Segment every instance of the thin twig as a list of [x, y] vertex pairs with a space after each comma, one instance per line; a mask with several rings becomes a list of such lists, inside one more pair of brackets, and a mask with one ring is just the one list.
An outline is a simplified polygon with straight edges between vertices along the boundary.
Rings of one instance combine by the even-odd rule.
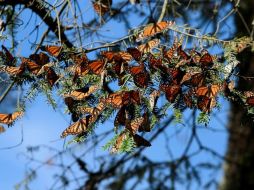
[[165, 15], [167, 6], [168, 0], [164, 0], [163, 6], [162, 9], [160, 16], [158, 20], [158, 22], [161, 22]]
[[10, 84], [9, 85], [5, 91], [0, 98], [0, 103], [2, 103], [2, 102], [5, 98], [9, 92], [12, 88], [15, 83], [14, 81]]

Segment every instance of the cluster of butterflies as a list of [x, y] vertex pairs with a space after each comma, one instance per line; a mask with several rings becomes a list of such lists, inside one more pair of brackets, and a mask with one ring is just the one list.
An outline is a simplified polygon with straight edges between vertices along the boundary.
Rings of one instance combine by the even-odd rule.
[[[22, 57], [19, 66], [16, 66], [16, 60], [3, 45], [0, 55], [6, 64], [0, 66], [0, 71], [4, 72], [15, 78], [22, 78], [26, 73], [40, 79], [44, 77], [48, 84], [52, 87], [60, 80], [65, 80], [66, 77], [61, 77], [54, 69], [60, 61], [69, 62], [63, 67], [65, 72], [69, 73], [72, 79], [72, 86], [76, 87], [80, 81], [88, 76], [95, 76], [100, 78], [99, 82], [87, 81], [85, 87], [72, 89], [63, 94], [65, 104], [72, 115], [73, 124], [66, 128], [62, 133], [62, 139], [68, 135], [81, 135], [86, 133], [94, 124], [100, 120], [104, 112], [112, 110], [117, 112], [114, 121], [114, 126], [117, 131], [119, 127], [123, 128], [110, 151], [117, 152], [125, 140], [129, 137], [133, 139], [137, 146], [150, 146], [151, 144], [137, 133], [144, 132], [150, 132], [153, 126], [151, 118], [160, 119], [160, 114], [158, 113], [157, 104], [158, 99], [164, 96], [169, 102], [179, 109], [185, 108], [198, 109], [209, 114], [217, 105], [217, 97], [219, 93], [223, 94], [229, 98], [234, 90], [234, 86], [232, 81], [221, 80], [221, 74], [218, 70], [218, 66], [217, 57], [210, 55], [208, 51], [204, 49], [200, 51], [193, 49], [190, 51], [183, 51], [182, 42], [176, 37], [173, 44], [169, 49], [165, 48], [155, 36], [173, 26], [174, 22], [163, 21], [146, 26], [136, 37], [136, 42], [142, 42], [141, 46], [129, 47], [124, 51], [101, 51], [98, 59], [90, 60], [84, 52], [78, 53], [74, 53], [70, 51], [65, 51], [62, 46], [41, 46], [42, 53], [37, 54], [33, 54], [26, 58]], [[0, 114], [0, 123], [10, 124], [21, 115], [18, 111], [12, 114]], [[111, 91], [107, 85], [110, 80], [117, 80], [121, 90], [117, 91]], [[254, 94], [250, 92], [245, 94], [246, 104], [250, 106], [254, 106]], [[90, 99], [93, 99], [93, 103], [89, 104]], [[57, 60], [56, 62], [49, 60]]]
[[[11, 76], [21, 78], [32, 74], [34, 77], [41, 78], [45, 77], [48, 84], [52, 87], [55, 83], [60, 77], [61, 76], [57, 75], [53, 68], [54, 64], [55, 63], [50, 61], [50, 57], [46, 54], [42, 52], [38, 54], [32, 54], [28, 57], [30, 58], [21, 57], [20, 60], [21, 60], [19, 66], [15, 65], [17, 64], [17, 58], [16, 58], [9, 52], [7, 48], [2, 45], [2, 50], [4, 50], [0, 52], [0, 56], [5, 64], [0, 66], [0, 72], [4, 72]], [[48, 47], [50, 49], [57, 48], [59, 53], [61, 48], [62, 47], [54, 46], [53, 47], [53, 48], [49, 46], [41, 47], [41, 49], [47, 51]], [[53, 53], [55, 54], [49, 54], [57, 57], [57, 53]]]

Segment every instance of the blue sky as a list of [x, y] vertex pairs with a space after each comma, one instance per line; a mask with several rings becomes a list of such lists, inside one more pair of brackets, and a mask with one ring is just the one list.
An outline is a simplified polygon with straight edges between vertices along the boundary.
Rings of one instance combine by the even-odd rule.
[[[39, 96], [32, 103], [28, 104], [24, 117], [16, 122], [14, 127], [8, 128], [6, 132], [0, 135], [0, 189], [6, 190], [13, 189], [13, 186], [22, 180], [25, 176], [25, 172], [28, 162], [25, 156], [30, 154], [27, 151], [27, 146], [31, 146], [46, 145], [55, 148], [59, 150], [63, 150], [65, 141], [59, 137], [61, 133], [70, 123], [70, 117], [63, 113], [63, 108], [59, 106], [59, 109], [54, 110], [47, 104], [45, 96]], [[209, 127], [202, 126], [198, 126], [198, 133], [201, 140], [204, 144], [215, 149], [223, 155], [226, 149], [227, 135], [225, 132], [214, 132], [210, 129], [224, 129], [223, 123], [227, 123], [227, 116], [229, 109], [227, 102], [220, 100], [220, 104], [222, 105], [222, 109], [217, 113], [216, 117], [212, 117]], [[175, 158], [181, 155], [185, 147], [191, 131], [189, 126], [178, 125], [171, 124], [167, 130], [168, 135], [173, 134], [178, 130], [183, 131], [171, 138], [167, 143], [170, 147]], [[162, 135], [152, 143], [152, 147], [147, 148], [144, 153], [154, 160], [163, 160], [168, 159], [168, 153], [165, 144], [165, 140]], [[48, 175], [48, 172], [53, 173], [57, 171], [51, 166], [39, 169], [40, 173], [38, 180], [32, 183], [31, 189], [42, 190], [51, 185], [52, 180], [52, 176]], [[103, 27], [101, 32], [113, 37], [109, 41], [120, 38], [126, 34], [123, 28], [123, 23], [111, 22]], [[42, 150], [34, 153], [36, 158], [46, 160], [52, 156], [52, 152], [46, 151]], [[29, 41], [24, 41], [18, 48], [16, 53], [20, 55], [26, 56], [30, 54], [30, 50], [24, 48]], [[193, 158], [192, 162], [211, 161], [214, 157], [205, 153]], [[87, 155], [86, 160], [89, 160], [90, 167], [95, 167], [96, 163], [93, 159], [94, 151]], [[110, 156], [107, 152], [103, 151], [101, 147], [105, 142], [102, 142], [95, 150], [97, 155], [103, 154]], [[86, 4], [85, 7], [89, 15], [96, 17], [92, 9], [91, 4]], [[73, 151], [80, 152], [87, 148], [85, 144], [75, 147]], [[22, 34], [18, 35], [18, 39], [23, 39], [24, 35], [28, 34], [30, 27], [24, 29]], [[132, 27], [137, 27], [141, 20], [132, 18]], [[112, 128], [112, 124], [109, 122], [97, 128], [99, 132], [103, 127]], [[1, 149], [16, 145], [22, 140], [22, 131], [23, 129], [23, 140], [21, 145], [17, 147], [9, 149]], [[83, 43], [86, 44], [94, 39], [99, 40], [95, 37], [89, 38]], [[27, 12], [22, 13], [21, 18], [27, 17], [30, 14]], [[39, 23], [41, 21], [32, 19], [31, 22]], [[221, 171], [216, 177], [219, 179], [222, 175]], [[226, 21], [229, 26], [232, 22], [232, 20]], [[195, 144], [190, 151], [196, 150]], [[5, 40], [4, 44], [8, 46], [9, 42]], [[179, 183], [178, 189], [184, 189]], [[67, 155], [66, 160], [68, 163], [70, 160]], [[0, 106], [0, 113], [4, 107]], [[198, 189], [194, 185], [191, 189]], [[60, 98], [56, 98], [57, 101], [61, 102]], [[184, 117], [188, 118], [188, 112]], [[215, 48], [213, 52], [219, 51]], [[145, 136], [150, 137], [149, 134]]]

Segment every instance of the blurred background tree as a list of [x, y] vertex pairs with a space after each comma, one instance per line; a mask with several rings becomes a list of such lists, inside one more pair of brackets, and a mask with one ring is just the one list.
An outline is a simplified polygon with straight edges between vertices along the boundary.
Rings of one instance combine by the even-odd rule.
[[[252, 118], [248, 118], [246, 110], [237, 104], [231, 102], [229, 121], [226, 128], [216, 128], [216, 123], [211, 121], [207, 129], [196, 124], [197, 111], [184, 112], [184, 127], [175, 127], [174, 131], [166, 126], [177, 125], [173, 122], [175, 114], [171, 114], [148, 135], [150, 142], [159, 139], [160, 143], [152, 143], [153, 152], [140, 147], [131, 153], [116, 155], [109, 155], [105, 152], [100, 151], [95, 148], [106, 143], [112, 134], [112, 130], [105, 130], [89, 135], [85, 142], [60, 150], [47, 146], [29, 147], [26, 156], [30, 163], [37, 163], [28, 167], [26, 178], [16, 185], [16, 188], [30, 188], [30, 183], [40, 179], [38, 171], [41, 167], [52, 166], [57, 169], [53, 171], [54, 179], [52, 185], [49, 189], [132, 189], [226, 189], [254, 189], [253, 159], [254, 155], [254, 135]], [[90, 57], [95, 57], [98, 49], [111, 47], [115, 50], [120, 49], [113, 42], [125, 38], [126, 47], [130, 45], [128, 41], [130, 37], [127, 33], [132, 34], [138, 26], [163, 20], [175, 20], [176, 24], [199, 29], [201, 36], [211, 36], [221, 40], [231, 40], [237, 37], [246, 36], [253, 38], [254, 18], [253, 10], [254, 4], [252, 0], [240, 1], [195, 0], [183, 1], [172, 0], [148, 1], [130, 1], [126, 0], [116, 1], [107, 0], [95, 1], [75, 1], [70, 0], [56, 1], [30, 0], [0, 0], [1, 20], [0, 24], [1, 34], [1, 43], [13, 50], [13, 54], [23, 56], [37, 52], [40, 45], [57, 44], [63, 44], [70, 48], [74, 47], [82, 48], [91, 53]], [[202, 130], [207, 130], [209, 135], [213, 136], [213, 131], [226, 131], [229, 136], [226, 155], [218, 148], [218, 144], [214, 147], [207, 146]], [[239, 54], [238, 58], [241, 62], [238, 74], [242, 76], [253, 76], [253, 53], [249, 47]], [[6, 103], [16, 101], [10, 99], [13, 87], [9, 85], [1, 85], [0, 91], [1, 95], [8, 91], [7, 95], [2, 98], [5, 102], [0, 101], [0, 112], [6, 112]], [[212, 52], [223, 56], [223, 48], [217, 45], [212, 45], [201, 39], [201, 44]], [[240, 77], [236, 87], [241, 90], [253, 89], [253, 82]], [[51, 152], [56, 151], [48, 160], [37, 160], [36, 155], [38, 150]], [[178, 138], [184, 130], [188, 130], [187, 140], [183, 146], [176, 145], [177, 141], [171, 139]], [[222, 122], [226, 122], [226, 116], [221, 114], [222, 110], [212, 114], [210, 119], [222, 116]], [[191, 49], [196, 40], [189, 36], [187, 46]], [[162, 144], [167, 152], [167, 156], [159, 156]], [[175, 32], [171, 32], [172, 36], [168, 36], [168, 45], [172, 43]], [[170, 148], [169, 141], [174, 141]], [[223, 100], [222, 107], [227, 104]], [[80, 147], [87, 147], [83, 151]], [[220, 179], [224, 172], [224, 179]], [[91, 157], [91, 152], [96, 151]], [[19, 89], [20, 94], [23, 89]], [[92, 164], [92, 160], [97, 162]], [[193, 33], [190, 29], [189, 34]]]

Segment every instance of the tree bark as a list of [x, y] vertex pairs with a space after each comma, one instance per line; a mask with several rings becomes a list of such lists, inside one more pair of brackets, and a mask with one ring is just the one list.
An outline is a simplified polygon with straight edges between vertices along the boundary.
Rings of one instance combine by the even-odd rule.
[[[236, 190], [240, 189], [249, 190], [254, 189], [254, 125], [253, 118], [246, 116], [246, 110], [244, 110], [243, 106], [233, 103], [231, 105], [231, 111], [229, 121], [229, 134], [228, 147], [226, 157], [230, 162], [225, 163], [224, 174], [224, 179], [221, 186], [221, 190]], [[254, 55], [249, 48], [239, 55], [240, 65], [240, 75], [245, 76], [254, 76]], [[246, 1], [241, 1], [240, 5], [239, 10], [242, 15], [248, 26], [251, 26], [252, 21], [254, 18], [254, 14], [253, 10], [254, 6], [254, 0], [244, 0]], [[247, 81], [241, 78], [239, 79], [238, 88], [240, 90], [250, 90], [254, 91], [254, 81], [252, 80]], [[249, 34], [241, 19], [239, 15], [236, 15], [236, 21], [237, 33], [240, 34], [249, 36]]]

